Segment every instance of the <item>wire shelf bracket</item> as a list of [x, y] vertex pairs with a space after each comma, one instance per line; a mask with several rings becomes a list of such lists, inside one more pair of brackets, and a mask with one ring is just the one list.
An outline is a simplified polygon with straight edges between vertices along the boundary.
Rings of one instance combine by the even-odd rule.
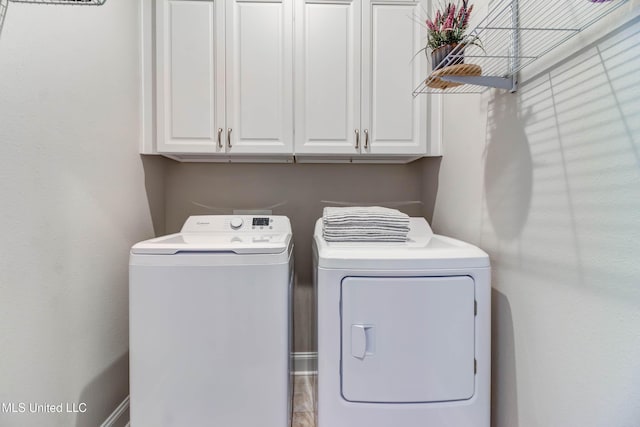
[[[525, 67], [551, 51], [630, 0], [573, 0], [546, 2], [541, 7], [540, 2], [534, 1], [522, 2], [521, 6], [518, 0], [497, 0], [490, 7], [489, 12], [476, 27], [469, 32], [469, 40], [481, 40], [482, 48], [468, 43], [465, 47], [461, 43], [438, 64], [432, 64], [437, 73], [433, 73], [417, 87], [413, 90], [413, 96], [429, 94], [481, 93], [490, 88], [494, 88], [516, 92], [519, 85], [518, 73]], [[453, 73], [454, 68], [465, 60], [481, 69], [480, 75], [464, 75], [464, 73]], [[447, 67], [451, 67], [452, 72], [447, 75]], [[434, 84], [434, 78], [439, 81]]]
[[95, 6], [103, 5], [107, 0], [9, 0], [10, 2], [17, 3], [45, 4], [60, 5], [97, 5]]
[[495, 88], [507, 90], [514, 93], [517, 89], [517, 79], [514, 74], [510, 77], [484, 76], [471, 76], [449, 75], [446, 74], [439, 77], [441, 80], [455, 83], [468, 84], [490, 88]]
[[0, 0], [0, 33], [1, 35], [5, 17], [6, 17], [9, 3], [24, 3], [37, 4], [58, 5], [91, 6], [100, 6], [105, 4], [106, 0]]
[[0, 0], [0, 34], [1, 34], [7, 9], [8, 5], [8, 0]]

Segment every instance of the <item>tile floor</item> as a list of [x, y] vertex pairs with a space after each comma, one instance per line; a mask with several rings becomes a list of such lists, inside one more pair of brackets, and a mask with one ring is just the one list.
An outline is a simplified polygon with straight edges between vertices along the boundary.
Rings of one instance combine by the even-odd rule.
[[292, 427], [315, 427], [316, 401], [316, 388], [317, 374], [310, 374], [308, 375], [297, 375], [294, 377], [293, 392], [293, 406]]

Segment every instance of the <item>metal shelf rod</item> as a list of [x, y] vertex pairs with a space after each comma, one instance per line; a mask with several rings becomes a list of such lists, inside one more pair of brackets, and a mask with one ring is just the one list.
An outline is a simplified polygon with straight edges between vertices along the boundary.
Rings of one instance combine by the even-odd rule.
[[538, 59], [539, 57], [540, 56], [536, 56], [504, 55], [468, 55], [464, 54], [466, 55], [453, 55], [456, 56], [467, 58], [493, 58], [512, 59], [516, 58], [525, 59]]
[[466, 76], [448, 75], [440, 76], [440, 79], [445, 81], [466, 84], [472, 84], [474, 85], [490, 87], [508, 90], [512, 89], [514, 83], [512, 79], [508, 78], [493, 76]]
[[44, 4], [67, 5], [99, 6], [104, 4], [106, 0], [9, 0], [10, 2], [19, 3]]
[[[518, 28], [518, 30], [523, 31], [549, 31], [576, 32], [580, 32], [582, 29], [572, 28], [533, 28], [528, 27], [524, 28]], [[487, 30], [507, 30], [511, 31], [516, 29], [511, 27], [478, 27]]]

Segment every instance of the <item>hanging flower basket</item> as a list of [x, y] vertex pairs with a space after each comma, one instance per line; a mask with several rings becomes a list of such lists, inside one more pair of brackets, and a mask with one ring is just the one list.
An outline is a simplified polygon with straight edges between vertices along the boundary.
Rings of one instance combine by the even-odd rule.
[[[433, 71], [440, 69], [447, 66], [464, 64], [464, 50], [469, 45], [475, 45], [482, 48], [481, 44], [477, 36], [469, 36], [465, 35], [473, 9], [473, 5], [469, 5], [467, 0], [463, 0], [457, 4], [451, 3], [447, 3], [444, 9], [436, 11], [434, 18], [425, 20], [427, 31], [427, 45], [423, 48], [429, 57], [428, 50], [431, 50], [430, 54]], [[448, 55], [449, 57], [445, 62]]]

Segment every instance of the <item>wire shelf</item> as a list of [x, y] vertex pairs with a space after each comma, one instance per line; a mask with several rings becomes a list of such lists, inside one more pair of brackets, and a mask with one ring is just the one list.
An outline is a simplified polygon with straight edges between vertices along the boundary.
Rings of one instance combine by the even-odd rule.
[[414, 90], [413, 95], [430, 94], [481, 93], [492, 87], [515, 91], [517, 87], [517, 73], [524, 68], [627, 2], [629, 0], [593, 1], [586, 0], [544, 1], [522, 1], [520, 6], [517, 0], [497, 0], [490, 8], [489, 12], [479, 24], [468, 33], [471, 40], [476, 38], [481, 41], [481, 46], [467, 45], [462, 53], [459, 46], [455, 49], [434, 68], [440, 68], [459, 63], [462, 57], [465, 63], [479, 65], [483, 71], [481, 76], [446, 75], [441, 68], [439, 78], [445, 81], [465, 84], [441, 90], [427, 86], [432, 80], [429, 76]]
[[68, 5], [98, 5], [96, 6], [103, 5], [107, 0], [10, 0], [11, 2], [20, 3], [45, 4]]
[[0, 0], [0, 34], [1, 34], [6, 13], [7, 9], [7, 4], [8, 0]]
[[90, 5], [99, 6], [104, 4], [107, 0], [0, 0], [0, 33], [1, 35], [4, 22], [7, 12], [9, 2], [18, 3], [43, 4], [56, 5], [83, 5], [81, 6]]

